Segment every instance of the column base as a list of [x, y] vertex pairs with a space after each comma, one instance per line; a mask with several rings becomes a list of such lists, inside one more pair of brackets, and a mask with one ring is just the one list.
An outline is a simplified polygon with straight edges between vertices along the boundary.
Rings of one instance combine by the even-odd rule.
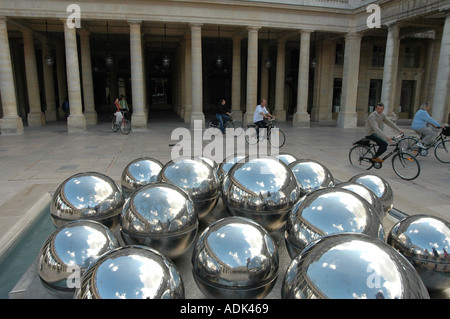
[[352, 113], [348, 113], [340, 112], [339, 114], [338, 112], [337, 123], [337, 127], [344, 128], [356, 128], [357, 126], [357, 114], [356, 112]]
[[44, 126], [46, 122], [44, 113], [40, 112], [36, 113], [29, 113], [27, 117], [28, 126], [31, 127], [33, 127]]
[[2, 135], [18, 135], [23, 134], [23, 123], [22, 118], [18, 117], [8, 118], [3, 117], [5, 118], [0, 118], [0, 131]]
[[98, 124], [98, 117], [96, 112], [84, 112], [84, 115], [86, 120], [86, 124], [89, 125], [94, 125]]
[[57, 121], [57, 117], [56, 110], [50, 110], [52, 111], [47, 110], [45, 113], [45, 117], [46, 121]]
[[307, 113], [295, 113], [293, 117], [293, 127], [310, 127], [310, 115]]
[[243, 112], [240, 110], [232, 110], [233, 118], [237, 121], [242, 122], [243, 120]]
[[274, 110], [274, 114], [273, 114], [276, 118], [277, 121], [284, 122], [286, 121], [286, 111], [284, 110]]
[[184, 115], [184, 122], [186, 123], [190, 123], [191, 111], [187, 110], [185, 110]]
[[203, 129], [205, 126], [205, 117], [203, 113], [201, 112], [192, 112], [190, 116], [190, 128], [192, 129], [197, 128], [199, 127], [195, 127], [194, 122], [195, 121], [201, 121], [202, 127]]
[[132, 127], [133, 130], [137, 129], [138, 130], [146, 130], [147, 128], [148, 117], [144, 114], [146, 113], [142, 113], [140, 114], [133, 114], [132, 117], [131, 121]]
[[253, 120], [253, 118], [254, 114], [252, 113], [246, 112], [243, 116], [243, 125], [246, 126], [254, 123]]
[[74, 132], [79, 132], [86, 131], [86, 120], [84, 115], [70, 115], [67, 119], [67, 123], [68, 131], [69, 133]]

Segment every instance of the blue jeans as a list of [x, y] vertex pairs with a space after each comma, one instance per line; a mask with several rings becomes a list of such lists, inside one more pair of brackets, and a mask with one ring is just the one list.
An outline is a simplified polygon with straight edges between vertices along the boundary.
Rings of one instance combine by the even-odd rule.
[[366, 138], [371, 140], [375, 142], [379, 147], [374, 156], [376, 158], [381, 156], [386, 150], [388, 146], [388, 143], [382, 138], [376, 134], [371, 134], [373, 135], [366, 136]]
[[224, 114], [216, 113], [216, 118], [218, 119], [220, 126], [220, 131], [221, 129], [222, 133], [225, 133], [224, 124], [224, 120], [229, 122], [230, 118], [228, 115]]

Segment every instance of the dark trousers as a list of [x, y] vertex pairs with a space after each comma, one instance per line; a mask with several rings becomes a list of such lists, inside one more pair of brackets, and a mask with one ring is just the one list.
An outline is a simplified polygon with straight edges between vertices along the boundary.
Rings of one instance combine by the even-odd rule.
[[382, 138], [376, 134], [371, 134], [373, 135], [366, 136], [366, 138], [371, 140], [375, 142], [379, 147], [374, 156], [376, 159], [376, 157], [380, 157], [387, 149], [388, 145], [387, 141], [386, 141]]
[[257, 126], [256, 132], [257, 130], [257, 136], [259, 139], [259, 129], [262, 128], [267, 128], [266, 122], [263, 120], [259, 121], [253, 123]]

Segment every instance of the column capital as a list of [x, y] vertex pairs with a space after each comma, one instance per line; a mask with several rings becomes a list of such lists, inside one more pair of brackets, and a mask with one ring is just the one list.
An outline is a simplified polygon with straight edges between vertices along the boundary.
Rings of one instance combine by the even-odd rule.
[[127, 21], [130, 26], [134, 25], [133, 26], [141, 25], [142, 24], [142, 20], [138, 20], [130, 19], [131, 20], [127, 20]]
[[300, 35], [305, 34], [312, 34], [310, 33], [315, 32], [315, 30], [309, 29], [301, 29], [298, 31]]
[[259, 28], [260, 29], [262, 28], [259, 26], [247, 26], [248, 33], [249, 32], [258, 32]]
[[204, 23], [190, 23], [189, 25], [191, 29], [194, 28], [202, 28], [203, 24]]
[[350, 31], [345, 34], [345, 39], [361, 39], [363, 36], [363, 34], [359, 32], [354, 31]]

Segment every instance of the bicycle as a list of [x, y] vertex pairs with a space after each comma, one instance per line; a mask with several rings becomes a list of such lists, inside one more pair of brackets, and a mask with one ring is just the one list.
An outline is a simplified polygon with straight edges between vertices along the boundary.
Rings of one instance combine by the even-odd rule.
[[444, 130], [440, 130], [439, 136], [435, 139], [431, 145], [427, 146], [423, 146], [421, 142], [421, 136], [417, 137], [409, 136], [404, 138], [400, 141], [403, 151], [407, 152], [416, 157], [420, 155], [423, 156], [428, 156], [429, 151], [428, 150], [434, 147], [434, 152], [435, 156], [440, 162], [445, 163], [450, 163], [450, 140], [446, 138], [450, 135], [450, 127], [448, 127]]
[[[224, 124], [224, 128], [225, 130], [229, 128], [234, 129], [243, 128], [243, 127], [242, 123], [234, 119], [232, 113], [230, 113], [229, 117], [230, 119], [225, 121]], [[220, 129], [220, 124], [218, 119], [216, 118], [208, 121], [207, 128], [215, 128]], [[238, 131], [231, 131], [234, 133]]]
[[[393, 141], [399, 140], [395, 144], [388, 145], [396, 147], [381, 159], [385, 160], [393, 155], [392, 160], [392, 167], [395, 173], [401, 178], [405, 180], [413, 180], [419, 176], [421, 169], [419, 163], [415, 157], [408, 153], [404, 152], [399, 145], [403, 134], [392, 138]], [[364, 167], [367, 171], [373, 167], [379, 170], [382, 166], [382, 163], [375, 162], [372, 160], [376, 151], [377, 144], [366, 138], [364, 138], [353, 143], [354, 146], [349, 150], [349, 160], [352, 165]]]
[[245, 134], [245, 139], [248, 144], [254, 144], [259, 143], [260, 140], [267, 138], [269, 142], [272, 146], [280, 148], [284, 145], [286, 140], [284, 132], [280, 129], [274, 125], [275, 119], [269, 119], [266, 128], [264, 129], [259, 128], [259, 132], [264, 134], [258, 134], [258, 126], [255, 124], [251, 124], [247, 126]]
[[115, 114], [112, 118], [112, 130], [113, 132], [117, 132], [120, 129], [121, 132], [126, 135], [127, 134], [131, 131], [131, 121], [127, 119], [126, 120], [125, 114], [128, 112], [126, 111], [121, 111], [122, 115], [122, 118], [121, 122], [117, 123], [116, 122], [116, 118]]

